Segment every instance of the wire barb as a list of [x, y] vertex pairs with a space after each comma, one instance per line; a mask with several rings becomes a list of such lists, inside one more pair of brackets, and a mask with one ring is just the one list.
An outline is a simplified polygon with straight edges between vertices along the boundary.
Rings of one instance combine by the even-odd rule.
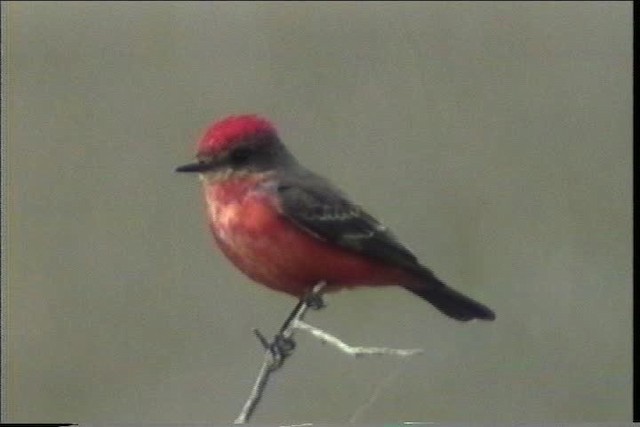
[[[293, 339], [293, 334], [295, 330], [294, 325], [303, 318], [309, 306], [308, 302], [313, 299], [322, 301], [321, 293], [325, 286], [324, 281], [314, 286], [310, 293], [301, 298], [292, 311], [286, 318], [272, 342], [269, 342], [263, 334], [257, 328], [253, 328], [253, 332], [260, 342], [265, 350], [263, 362], [250, 394], [240, 413], [234, 422], [236, 424], [242, 424], [247, 422], [255, 410], [261, 398], [270, 376], [274, 372], [283, 366], [284, 362], [293, 352], [295, 348], [295, 342]], [[318, 306], [318, 308], [323, 308], [324, 304]]]
[[255, 328], [253, 330], [254, 335], [258, 338], [258, 339], [265, 350], [268, 350], [270, 345], [268, 341], [265, 336], [261, 333], [259, 329]]
[[285, 360], [294, 353], [296, 344], [292, 336], [296, 330], [305, 330], [322, 342], [330, 344], [348, 355], [355, 357], [370, 355], [388, 355], [404, 357], [412, 356], [424, 352], [420, 349], [396, 349], [385, 347], [371, 347], [351, 346], [334, 336], [303, 321], [304, 316], [308, 309], [320, 309], [326, 306], [322, 298], [322, 292], [327, 284], [323, 282], [318, 284], [306, 295], [301, 298], [292, 311], [286, 318], [272, 342], [269, 342], [259, 330], [254, 328], [253, 332], [260, 342], [265, 351], [262, 365], [250, 394], [234, 424], [241, 424], [246, 423], [252, 415], [261, 399], [269, 378], [271, 374], [283, 366]]

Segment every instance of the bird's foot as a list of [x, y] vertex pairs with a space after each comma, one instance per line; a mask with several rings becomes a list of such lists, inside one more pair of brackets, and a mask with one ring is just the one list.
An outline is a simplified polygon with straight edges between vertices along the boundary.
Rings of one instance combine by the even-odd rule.
[[320, 292], [316, 292], [312, 290], [306, 294], [302, 298], [305, 305], [309, 308], [314, 310], [318, 310], [326, 307], [326, 304], [321, 293]]

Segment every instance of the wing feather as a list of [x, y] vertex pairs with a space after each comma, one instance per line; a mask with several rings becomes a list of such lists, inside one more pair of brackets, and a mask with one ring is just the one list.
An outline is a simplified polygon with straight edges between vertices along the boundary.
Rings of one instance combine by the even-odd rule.
[[359, 206], [352, 203], [338, 190], [326, 181], [315, 175], [304, 179], [283, 181], [276, 186], [279, 196], [281, 213], [302, 229], [323, 240], [334, 243], [344, 248], [420, 274], [432, 274], [427, 268], [420, 265], [416, 258], [407, 248], [403, 246], [387, 228], [366, 212]]

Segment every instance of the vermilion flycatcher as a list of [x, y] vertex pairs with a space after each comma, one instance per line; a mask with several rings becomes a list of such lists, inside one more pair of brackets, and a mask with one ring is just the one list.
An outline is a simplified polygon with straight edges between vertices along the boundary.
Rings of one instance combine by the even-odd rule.
[[300, 165], [279, 139], [275, 128], [269, 121], [254, 115], [230, 116], [213, 124], [198, 143], [197, 162], [176, 168], [177, 172], [198, 172], [202, 180], [210, 228], [217, 243], [225, 255], [250, 278], [275, 290], [302, 297], [321, 281], [329, 291], [344, 287], [394, 285], [401, 286], [429, 302], [446, 315], [461, 321], [475, 319], [492, 320], [496, 317], [490, 309], [445, 285], [391, 234], [389, 230], [351, 201], [327, 180]]

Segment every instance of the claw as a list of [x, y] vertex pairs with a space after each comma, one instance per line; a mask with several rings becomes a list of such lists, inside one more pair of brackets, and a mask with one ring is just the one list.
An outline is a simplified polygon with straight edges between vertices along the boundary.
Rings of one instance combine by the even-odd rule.
[[306, 306], [314, 310], [318, 310], [327, 306], [321, 294], [319, 293], [310, 292], [303, 297]]
[[262, 345], [265, 350], [269, 349], [270, 348], [270, 344], [264, 335], [256, 328], [254, 328], [253, 331], [254, 334], [258, 339]]

